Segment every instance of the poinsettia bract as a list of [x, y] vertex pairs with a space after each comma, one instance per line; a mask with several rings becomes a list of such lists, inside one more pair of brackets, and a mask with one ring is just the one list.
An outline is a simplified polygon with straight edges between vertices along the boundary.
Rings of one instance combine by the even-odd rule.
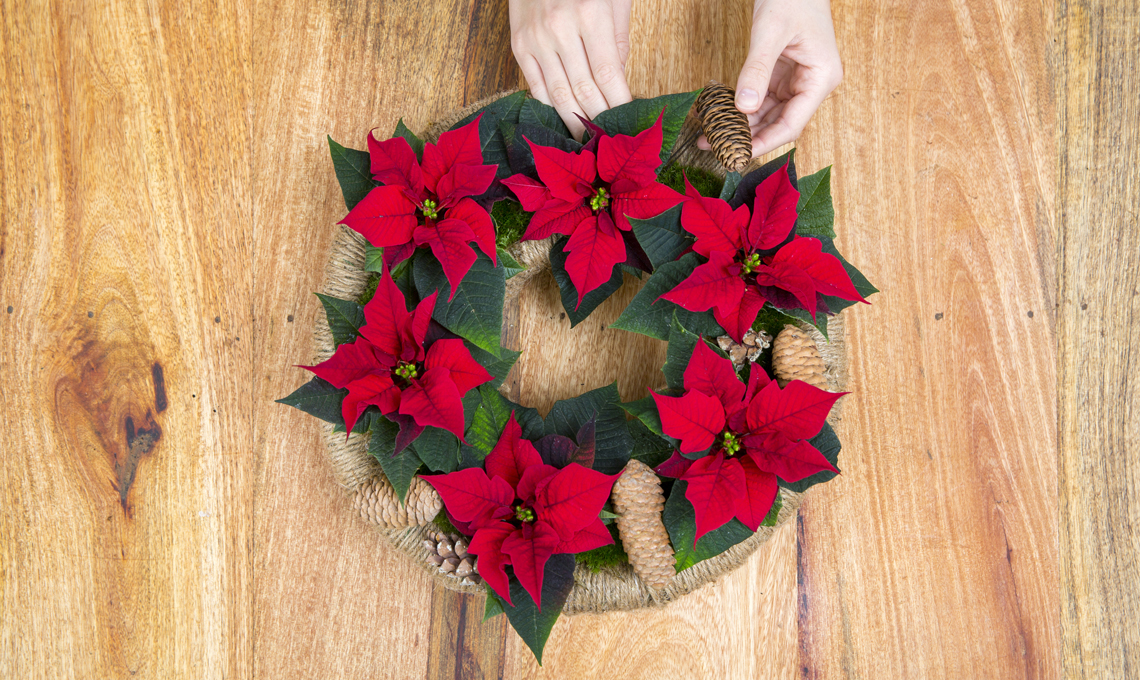
[[757, 185], [752, 211], [745, 205], [733, 210], [726, 201], [702, 196], [686, 179], [686, 201], [682, 209], [681, 226], [697, 238], [692, 249], [709, 260], [695, 268], [687, 278], [661, 297], [691, 311], [713, 310], [717, 322], [739, 343], [766, 301], [780, 308], [804, 308], [813, 316], [828, 309], [819, 296], [824, 295], [865, 302], [838, 258], [822, 251], [822, 243], [817, 239], [793, 235], [799, 194], [791, 184], [786, 165]]
[[518, 197], [524, 209], [535, 212], [522, 239], [539, 241], [556, 233], [570, 236], [564, 250], [568, 254], [565, 267], [578, 293], [579, 306], [585, 295], [609, 280], [614, 266], [627, 259], [626, 244], [621, 232], [632, 229], [628, 218], [644, 219], [659, 215], [685, 199], [682, 195], [655, 180], [663, 138], [662, 118], [660, 114], [654, 125], [635, 136], [602, 134], [594, 127], [595, 137], [588, 146], [575, 154], [527, 141], [533, 153], [538, 180], [519, 173], [503, 181]]
[[368, 140], [372, 177], [383, 184], [369, 192], [341, 222], [360, 233], [375, 247], [384, 248], [383, 259], [389, 268], [408, 258], [417, 246], [429, 246], [451, 284], [451, 296], [478, 256], [468, 243], [473, 241], [492, 261], [496, 261], [495, 230], [489, 213], [472, 198], [485, 192], [494, 180], [498, 166], [484, 164], [479, 137], [479, 117], [469, 124], [440, 135], [438, 144], [425, 143], [421, 162], [407, 140], [400, 136], [380, 142], [370, 133]]
[[403, 431], [400, 441], [405, 444], [416, 437], [427, 426], [440, 427], [463, 439], [464, 413], [461, 399], [469, 390], [493, 379], [489, 372], [474, 359], [462, 340], [454, 338], [428, 339], [428, 329], [438, 292], [431, 294], [409, 312], [403, 295], [385, 268], [375, 294], [364, 308], [366, 324], [359, 329], [360, 336], [354, 342], [339, 345], [331, 358], [317, 365], [304, 367], [336, 387], [349, 389], [342, 405], [342, 413], [349, 433], [365, 409], [371, 404], [412, 432]]
[[[755, 532], [769, 512], [778, 491], [777, 476], [791, 483], [825, 470], [838, 472], [808, 440], [820, 432], [833, 404], [843, 393], [830, 393], [800, 381], [791, 381], [782, 390], [759, 365], [753, 364], [747, 387], [736, 375], [730, 361], [717, 355], [703, 341], [698, 341], [684, 375], [685, 395], [677, 397], [654, 394], [664, 433], [681, 441], [677, 451], [656, 470], [659, 474], [688, 481], [685, 497], [694, 505], [697, 540], [735, 517]], [[706, 452], [694, 461], [685, 456]]]
[[478, 555], [478, 572], [498, 595], [512, 605], [505, 566], [512, 565], [515, 576], [541, 610], [540, 597], [545, 564], [552, 554], [582, 552], [613, 543], [613, 539], [599, 515], [619, 474], [611, 477], [573, 462], [560, 469], [545, 463], [532, 442], [521, 437], [521, 428], [512, 413], [497, 444], [485, 460], [483, 468], [469, 468], [445, 475], [422, 476], [438, 491], [449, 514], [473, 533], [467, 552]]

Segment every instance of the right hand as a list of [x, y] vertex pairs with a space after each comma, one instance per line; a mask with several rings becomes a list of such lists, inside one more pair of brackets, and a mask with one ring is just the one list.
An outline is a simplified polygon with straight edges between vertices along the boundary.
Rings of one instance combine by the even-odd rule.
[[604, 110], [632, 101], [624, 71], [629, 51], [629, 25], [632, 0], [510, 0], [511, 46], [533, 97], [555, 108], [575, 139], [581, 139], [585, 129], [575, 113], [591, 120]]

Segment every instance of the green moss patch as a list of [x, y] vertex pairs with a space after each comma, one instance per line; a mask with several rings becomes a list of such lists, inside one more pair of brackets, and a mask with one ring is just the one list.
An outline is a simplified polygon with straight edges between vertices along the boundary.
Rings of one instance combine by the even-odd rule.
[[659, 173], [659, 181], [682, 194], [685, 192], [684, 179], [687, 175], [688, 180], [703, 196], [718, 197], [724, 185], [724, 180], [713, 173], [706, 170], [690, 166], [684, 166], [676, 164], [670, 164]]
[[593, 572], [597, 572], [604, 568], [628, 563], [628, 556], [622, 547], [616, 524], [610, 524], [608, 528], [615, 542], [609, 545], [575, 555], [576, 562], [587, 567]]
[[364, 289], [357, 300], [358, 304], [365, 305], [374, 297], [381, 275], [378, 273], [372, 272], [369, 276]]
[[498, 248], [505, 250], [516, 243], [524, 233], [533, 213], [524, 210], [519, 202], [512, 200], [499, 200], [493, 206], [491, 212], [496, 231], [496, 244]]

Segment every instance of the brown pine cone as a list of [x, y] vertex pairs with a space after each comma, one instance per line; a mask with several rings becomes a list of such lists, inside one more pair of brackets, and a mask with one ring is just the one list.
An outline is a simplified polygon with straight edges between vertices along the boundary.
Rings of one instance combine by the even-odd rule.
[[740, 172], [752, 160], [752, 138], [747, 117], [736, 108], [734, 101], [735, 94], [733, 89], [713, 80], [706, 85], [696, 102], [696, 111], [702, 122], [703, 131], [720, 163], [729, 171]]
[[651, 468], [637, 460], [630, 460], [625, 467], [625, 471], [614, 485], [612, 494], [615, 510], [619, 516], [616, 520], [624, 549], [635, 572], [647, 585], [656, 590], [664, 588], [670, 584], [676, 572], [674, 553], [662, 517], [665, 500], [658, 477]]
[[728, 335], [718, 337], [717, 342], [719, 347], [729, 355], [735, 369], [739, 371], [746, 360], [752, 362], [756, 361], [764, 349], [771, 345], [772, 337], [762, 330], [758, 333], [750, 329], [742, 338], [742, 344], [738, 344]]
[[447, 535], [440, 531], [428, 530], [428, 538], [423, 540], [423, 544], [427, 552], [426, 560], [450, 578], [460, 581], [461, 585], [478, 585], [483, 581], [477, 572], [476, 563], [476, 556], [467, 554], [467, 543], [465, 538], [457, 534]]
[[427, 483], [418, 477], [413, 477], [405, 498], [405, 503], [401, 504], [393, 488], [385, 476], [379, 475], [367, 481], [358, 488], [353, 499], [354, 506], [364, 518], [384, 528], [396, 528], [422, 525], [431, 522], [442, 508], [442, 502], [437, 492]]
[[780, 385], [782, 387], [792, 380], [801, 380], [823, 390], [829, 389], [828, 381], [825, 375], [826, 366], [811, 336], [797, 327], [787, 325], [778, 335], [773, 345], [773, 370]]

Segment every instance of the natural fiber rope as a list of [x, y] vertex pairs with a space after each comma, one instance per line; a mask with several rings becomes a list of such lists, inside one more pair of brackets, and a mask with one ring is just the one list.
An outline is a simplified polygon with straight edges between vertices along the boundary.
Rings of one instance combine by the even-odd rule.
[[[781, 490], [782, 505], [775, 527], [762, 527], [751, 537], [721, 554], [678, 573], [669, 587], [655, 592], [642, 583], [628, 564], [604, 568], [596, 573], [579, 564], [574, 573], [575, 584], [563, 609], [565, 614], [636, 609], [649, 606], [662, 606], [716, 579], [739, 566], [778, 529], [795, 516], [802, 501], [802, 494]], [[356, 232], [342, 226], [334, 240], [326, 267], [323, 293], [343, 299], [356, 300], [363, 292], [369, 276], [364, 270], [365, 240]], [[331, 424], [325, 424], [325, 441], [334, 475], [350, 495], [355, 495], [362, 484], [384, 472], [367, 448], [368, 435], [335, 433]], [[395, 529], [376, 528], [399, 550], [409, 555], [413, 561], [445, 587], [457, 591], [478, 594], [485, 592], [483, 586], [464, 586], [426, 561], [426, 553], [422, 543], [432, 526]], [[813, 336], [827, 367], [827, 375], [832, 391], [840, 391], [847, 380], [842, 319], [837, 316], [829, 319], [830, 344], [812, 326], [800, 325]], [[506, 300], [516, 299], [523, 288], [549, 266], [548, 252], [553, 240], [518, 242], [509, 252], [528, 269], [507, 281]], [[705, 168], [724, 174], [712, 154], [698, 149], [694, 143], [699, 133], [699, 122], [690, 114], [679, 138], [674, 157], [679, 164]], [[455, 122], [507, 93], [501, 93], [456, 112], [429, 127], [424, 139], [433, 142]], [[313, 331], [317, 363], [334, 354], [335, 344], [325, 319], [320, 314]], [[838, 421], [839, 411], [836, 407], [829, 418], [830, 423]]]

